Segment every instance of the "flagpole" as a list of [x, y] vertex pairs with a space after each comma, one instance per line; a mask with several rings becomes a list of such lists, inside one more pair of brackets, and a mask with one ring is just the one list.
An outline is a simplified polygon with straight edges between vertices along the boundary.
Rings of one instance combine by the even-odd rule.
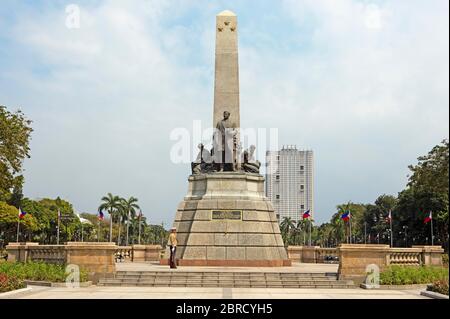
[[99, 243], [100, 239], [100, 219], [98, 219], [98, 227], [97, 240]]
[[18, 244], [19, 240], [19, 234], [20, 220], [20, 216], [19, 218], [20, 213], [20, 209], [19, 207], [19, 212], [17, 226], [17, 232], [16, 241]]
[[309, 245], [310, 247], [312, 243], [311, 242], [311, 223], [312, 225], [311, 216], [309, 219]]
[[306, 242], [306, 231], [304, 223], [303, 224], [303, 228], [302, 226], [303, 234], [303, 246], [305, 246]]
[[112, 220], [113, 216], [112, 215], [112, 211], [108, 212], [110, 213], [110, 228], [109, 241], [112, 242]]
[[141, 212], [139, 216], [138, 229], [138, 242], [139, 246], [141, 242], [141, 216], [142, 218], [141, 214], [142, 216]]
[[349, 211], [349, 218], [350, 216], [349, 220], [350, 234], [350, 244], [352, 244], [352, 216], [350, 210]]
[[434, 241], [433, 228], [433, 220], [432, 211], [430, 211], [431, 222], [430, 226], [431, 224], [431, 242], [432, 246], [434, 245]]
[[364, 225], [364, 244], [367, 244], [367, 229], [366, 225], [367, 227], [367, 222], [365, 222]]
[[390, 217], [390, 228], [391, 244], [391, 248], [393, 248], [393, 237], [392, 222], [392, 212], [391, 210]]
[[60, 241], [60, 221], [61, 219], [60, 212], [58, 209], [58, 215], [57, 219], [58, 217], [57, 226], [57, 245], [59, 245]]
[[126, 246], [128, 246], [129, 238], [129, 227], [130, 215], [130, 211], [128, 211], [127, 218], [127, 226], [126, 241]]

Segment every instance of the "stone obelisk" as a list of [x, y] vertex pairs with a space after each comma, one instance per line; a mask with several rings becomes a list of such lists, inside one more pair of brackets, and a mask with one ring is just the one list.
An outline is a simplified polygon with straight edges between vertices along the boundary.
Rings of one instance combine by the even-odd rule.
[[[179, 265], [192, 266], [287, 266], [291, 264], [285, 249], [278, 222], [272, 204], [264, 194], [264, 177], [258, 173], [245, 171], [245, 167], [231, 171], [204, 170], [196, 171], [189, 177], [189, 186], [187, 194], [178, 207], [173, 225], [177, 230], [178, 242], [176, 256]], [[214, 124], [222, 120], [224, 111], [228, 111], [235, 128], [240, 128], [239, 99], [238, 61], [237, 18], [235, 14], [229, 11], [224, 11], [217, 16], [216, 25], [216, 50], [214, 112]], [[170, 256], [168, 247], [165, 255]], [[168, 263], [165, 258], [161, 263]]]
[[231, 113], [230, 119], [237, 129], [240, 127], [239, 87], [238, 41], [237, 16], [231, 11], [226, 10], [216, 15], [216, 37], [215, 60], [215, 74], [214, 97], [214, 110], [213, 125], [222, 120], [224, 110]]

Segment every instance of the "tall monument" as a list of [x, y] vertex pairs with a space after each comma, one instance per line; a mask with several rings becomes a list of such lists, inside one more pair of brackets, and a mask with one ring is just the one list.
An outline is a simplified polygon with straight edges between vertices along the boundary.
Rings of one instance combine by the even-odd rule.
[[[178, 207], [173, 225], [177, 230], [178, 243], [176, 257], [180, 266], [290, 266], [272, 203], [265, 197], [264, 186], [264, 177], [259, 174], [260, 163], [254, 158], [254, 145], [244, 151], [240, 150], [239, 133], [240, 124], [238, 58], [237, 16], [229, 11], [223, 11], [216, 17], [216, 50], [213, 124], [216, 129], [212, 152], [205, 148], [203, 144], [199, 144], [200, 153], [192, 164], [192, 175], [188, 178], [189, 184], [188, 193]], [[226, 158], [225, 166], [221, 161]], [[168, 248], [165, 256], [169, 256]]]
[[238, 45], [238, 39], [237, 16], [232, 12], [227, 10], [218, 14], [216, 18], [216, 37], [215, 60], [215, 74], [214, 97], [214, 109], [213, 126], [222, 119], [224, 111], [228, 111], [232, 115], [231, 120], [236, 127], [240, 127], [239, 89]]

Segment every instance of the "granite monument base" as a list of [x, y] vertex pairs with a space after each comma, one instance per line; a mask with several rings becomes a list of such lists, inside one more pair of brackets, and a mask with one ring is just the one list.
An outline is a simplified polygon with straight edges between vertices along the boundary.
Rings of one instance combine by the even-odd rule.
[[[173, 226], [177, 228], [177, 235], [178, 243], [176, 257], [180, 266], [226, 266], [273, 267], [290, 266], [291, 262], [288, 258], [274, 210], [272, 204], [264, 195], [264, 177], [258, 174], [234, 172], [222, 172], [218, 173], [193, 175], [189, 176], [189, 189], [187, 195], [178, 208]], [[165, 255], [166, 259], [161, 260], [161, 264], [167, 264], [167, 258], [170, 254], [167, 247]]]

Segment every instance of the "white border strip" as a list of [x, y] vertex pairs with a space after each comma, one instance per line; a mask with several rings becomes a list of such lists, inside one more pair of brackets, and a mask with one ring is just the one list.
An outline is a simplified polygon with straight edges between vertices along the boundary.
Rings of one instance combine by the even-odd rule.
[[28, 288], [24, 288], [20, 289], [7, 292], [3, 293], [0, 293], [0, 298], [16, 294], [23, 292], [30, 291], [33, 289], [30, 287], [26, 287]]
[[424, 296], [435, 299], [449, 299], [449, 296], [441, 294], [436, 292], [428, 291], [422, 291], [419, 293], [423, 296]]

